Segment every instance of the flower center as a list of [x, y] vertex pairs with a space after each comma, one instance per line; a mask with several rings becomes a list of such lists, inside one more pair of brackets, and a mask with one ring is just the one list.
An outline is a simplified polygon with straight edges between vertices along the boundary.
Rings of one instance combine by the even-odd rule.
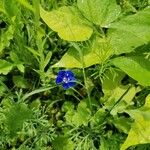
[[63, 81], [65, 83], [67, 83], [71, 80], [69, 78], [65, 77], [64, 76]]

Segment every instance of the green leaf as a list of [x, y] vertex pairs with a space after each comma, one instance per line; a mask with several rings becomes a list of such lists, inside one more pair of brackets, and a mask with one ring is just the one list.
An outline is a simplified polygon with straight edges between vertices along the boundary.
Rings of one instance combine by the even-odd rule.
[[117, 67], [118, 67], [126, 73], [131, 77], [139, 82], [139, 84], [146, 86], [149, 86], [150, 84], [150, 61], [144, 58], [145, 57], [137, 56], [132, 56], [130, 57], [119, 57], [112, 60], [112, 63]]
[[70, 41], [83, 41], [89, 39], [92, 34], [93, 30], [88, 24], [88, 23], [81, 15], [77, 9], [77, 8], [69, 6], [68, 7], [64, 6], [62, 8], [61, 6], [58, 10], [54, 10], [50, 12], [45, 11], [41, 6], [40, 11], [40, 13], [41, 17], [46, 24], [53, 30], [57, 32], [58, 32], [58, 34], [62, 39]]
[[53, 142], [52, 141], [54, 149], [57, 150], [74, 150], [74, 145], [72, 141], [68, 138], [63, 136], [61, 136], [57, 137]]
[[116, 0], [78, 0], [77, 3], [77, 5], [78, 7], [86, 18], [95, 24], [99, 25], [103, 27], [107, 27], [109, 24], [110, 23], [117, 19], [121, 11], [121, 8], [116, 4]]
[[9, 73], [13, 67], [14, 65], [13, 64], [8, 62], [5, 60], [0, 59], [0, 74], [4, 74], [5, 75]]
[[100, 140], [100, 144], [101, 144], [99, 148], [99, 150], [119, 150], [120, 144], [122, 140], [120, 134], [116, 135], [118, 134], [111, 135], [111, 132], [110, 135], [107, 137], [102, 137], [101, 135]]
[[17, 0], [21, 5], [30, 10], [34, 12], [34, 9], [30, 3], [26, 0]]
[[18, 15], [19, 9], [17, 4], [15, 0], [3, 0], [3, 2], [5, 10], [9, 17], [12, 17]]
[[131, 129], [128, 134], [128, 136], [126, 140], [121, 147], [121, 150], [125, 150], [129, 147], [134, 145], [141, 144], [150, 143], [150, 116], [149, 118], [150, 114], [150, 95], [148, 95], [148, 97], [146, 99], [146, 104], [142, 107], [138, 109], [125, 111], [133, 118], [134, 118], [135, 122], [133, 124]]
[[115, 116], [112, 121], [112, 122], [116, 128], [125, 133], [128, 134], [129, 130], [130, 130], [132, 121], [131, 118], [127, 118], [123, 116], [119, 117], [117, 117]]
[[4, 8], [3, 1], [0, 1], [0, 12], [5, 12]]
[[[102, 100], [105, 105], [106, 108], [110, 110], [114, 105], [126, 91], [129, 87], [129, 85], [122, 85], [121, 81], [122, 81], [125, 76], [126, 75], [122, 72], [114, 71], [109, 71], [107, 72], [106, 73], [106, 79], [105, 77], [102, 84], [102, 88], [103, 90], [104, 96]], [[124, 111], [124, 109], [128, 106], [132, 104], [132, 99], [134, 98], [136, 91], [135, 87], [133, 87], [129, 89], [129, 90], [119, 103], [112, 109], [110, 113], [113, 115], [116, 115], [116, 113]]]
[[12, 106], [11, 104], [11, 107], [6, 109], [4, 113], [5, 114], [5, 118], [6, 118], [5, 124], [7, 128], [10, 133], [10, 136], [14, 136], [18, 133], [17, 132], [21, 130], [23, 126], [23, 124], [26, 120], [30, 119], [32, 114], [31, 110], [27, 107], [27, 105], [22, 103], [18, 104], [14, 104], [14, 102]]
[[78, 105], [77, 112], [75, 112], [73, 117], [72, 120], [73, 124], [77, 126], [77, 127], [81, 125], [87, 125], [90, 119], [91, 115], [89, 108], [88, 109], [87, 105], [85, 101], [81, 101]]
[[3, 54], [3, 50], [7, 47], [9, 47], [10, 43], [10, 40], [13, 39], [14, 30], [13, 26], [9, 26], [9, 27], [6, 31], [1, 33], [0, 38], [0, 55]]
[[109, 39], [110, 37], [110, 42], [116, 54], [119, 54], [133, 51], [136, 48], [141, 45], [148, 43], [150, 40], [150, 8], [146, 8], [146, 9], [137, 13], [133, 15], [128, 16], [124, 18], [117, 22], [110, 24], [108, 34]]
[[95, 38], [90, 44], [89, 46], [85, 46], [81, 47], [83, 55], [83, 61], [85, 62], [81, 62], [80, 56], [78, 51], [75, 48], [71, 47], [68, 51], [62, 58], [61, 60], [54, 65], [53, 66], [53, 67], [57, 67], [74, 68], [79, 68], [88, 67], [92, 65], [99, 64], [101, 64], [105, 62], [113, 53], [112, 49], [111, 48], [107, 39], [97, 38]]
[[16, 87], [21, 88], [28, 88], [29, 86], [28, 82], [27, 81], [24, 77], [20, 76], [13, 76], [13, 81]]

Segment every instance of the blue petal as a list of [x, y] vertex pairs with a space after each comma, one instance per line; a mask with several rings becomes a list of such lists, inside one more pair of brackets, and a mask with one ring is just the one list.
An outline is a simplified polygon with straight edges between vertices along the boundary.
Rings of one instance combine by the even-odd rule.
[[66, 70], [66, 77], [70, 77], [68, 78], [73, 77], [74, 77], [74, 75], [72, 71], [68, 70]]
[[68, 82], [69, 87], [72, 87], [76, 85], [76, 82]]
[[58, 76], [56, 79], [56, 84], [58, 84], [62, 83], [63, 79], [63, 78]]
[[62, 70], [60, 72], [59, 70], [57, 77], [59, 77], [63, 78], [65, 76], [66, 72], [67, 71]]
[[68, 83], [63, 83], [62, 85], [64, 89], [68, 89], [70, 87]]

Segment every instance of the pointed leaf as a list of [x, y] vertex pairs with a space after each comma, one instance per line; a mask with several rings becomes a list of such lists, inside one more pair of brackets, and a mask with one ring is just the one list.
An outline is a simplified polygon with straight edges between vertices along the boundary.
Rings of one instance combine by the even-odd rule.
[[133, 56], [131, 57], [119, 57], [112, 60], [113, 64], [117, 67], [118, 67], [134, 79], [138, 81], [139, 83], [140, 84], [145, 86], [149, 86], [150, 84], [150, 61], [144, 58], [145, 57], [137, 56]]

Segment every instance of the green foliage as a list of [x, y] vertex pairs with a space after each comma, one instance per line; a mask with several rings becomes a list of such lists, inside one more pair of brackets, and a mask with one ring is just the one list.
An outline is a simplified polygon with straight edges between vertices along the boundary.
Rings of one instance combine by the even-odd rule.
[[101, 64], [105, 62], [112, 54], [113, 53], [108, 41], [104, 38], [105, 39], [99, 38], [94, 38], [89, 44], [81, 45], [80, 49], [82, 49], [83, 60], [81, 60], [80, 55], [77, 49], [73, 47], [70, 48], [66, 54], [65, 52], [65, 54], [60, 61], [56, 63], [53, 67], [58, 67], [75, 68], [79, 68], [88, 67], [95, 64]]
[[130, 132], [129, 130], [128, 136], [126, 140], [122, 146], [121, 145], [121, 150], [125, 150], [127, 148], [133, 145], [148, 143], [149, 143], [150, 139], [149, 134], [150, 136], [150, 123], [149, 119], [150, 119], [149, 117], [150, 113], [150, 95], [148, 95], [146, 99], [145, 105], [142, 107], [138, 109], [132, 110], [127, 110], [127, 114], [128, 112], [130, 116], [135, 120], [132, 126]]
[[121, 12], [121, 9], [119, 5], [117, 5], [115, 0], [89, 0], [91, 1], [87, 0], [77, 0], [77, 5], [80, 10], [85, 17], [93, 23], [97, 25], [100, 25], [102, 27], [106, 27], [112, 22], [118, 18]]
[[[0, 3], [0, 100], [0, 150], [12, 149], [25, 150], [121, 150], [144, 150], [149, 149], [150, 137], [150, 66], [150, 4], [148, 0], [45, 0], [38, 0], [34, 1], [28, 0], [1, 0]], [[55, 82], [56, 76], [60, 70], [67, 70], [72, 69], [76, 79], [76, 85], [66, 91], [61, 87], [57, 86]]]
[[58, 32], [59, 35], [62, 39], [70, 41], [83, 41], [89, 39], [93, 31], [91, 27], [89, 26], [87, 21], [83, 19], [81, 15], [75, 7], [64, 7], [66, 6], [59, 8], [58, 10], [54, 10], [50, 12], [47, 12], [41, 8], [40, 11], [41, 16], [45, 23], [51, 28], [55, 31]]
[[150, 70], [149, 65], [150, 67], [150, 61], [140, 56], [132, 56], [130, 57], [119, 57], [115, 59], [112, 61], [115, 66], [120, 68], [121, 69], [130, 76], [134, 79], [138, 81], [139, 83], [140, 84], [146, 86], [150, 86]]
[[4, 75], [8, 74], [11, 69], [12, 69], [14, 65], [11, 63], [5, 60], [2, 60], [1, 58], [0, 63], [0, 74], [4, 74]]
[[[145, 8], [144, 10], [140, 11], [135, 14], [127, 16], [114, 23], [110, 24], [109, 28], [111, 28], [108, 33], [108, 37], [110, 38], [110, 42], [115, 51], [115, 54], [120, 54], [130, 52], [134, 50], [136, 48], [141, 45], [146, 44], [149, 42], [150, 38], [149, 31], [150, 33], [150, 27], [149, 29], [150, 21], [149, 17], [150, 15], [150, 8]], [[129, 44], [126, 44], [127, 43]]]

